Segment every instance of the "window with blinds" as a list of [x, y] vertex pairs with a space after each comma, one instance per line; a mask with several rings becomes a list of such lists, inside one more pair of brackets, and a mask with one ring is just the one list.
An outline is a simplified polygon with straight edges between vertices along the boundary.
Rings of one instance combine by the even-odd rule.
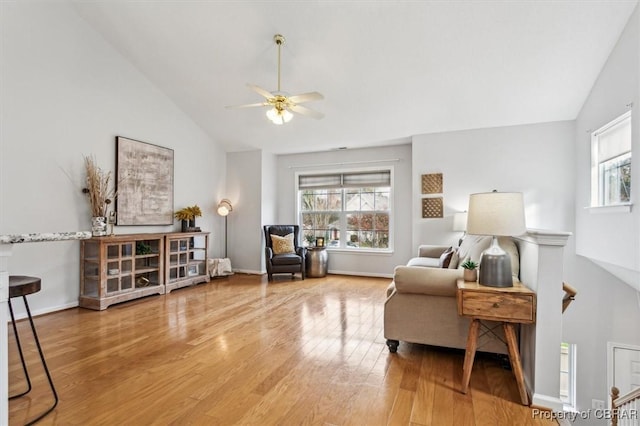
[[591, 205], [596, 207], [618, 205], [630, 202], [632, 145], [631, 140], [631, 112], [629, 111], [592, 133], [591, 141], [592, 161], [591, 165], [592, 175]]
[[327, 247], [354, 250], [390, 250], [391, 184], [391, 169], [382, 170], [315, 174], [299, 174], [298, 180], [299, 222], [302, 228], [303, 244], [313, 246], [317, 237], [323, 237]]

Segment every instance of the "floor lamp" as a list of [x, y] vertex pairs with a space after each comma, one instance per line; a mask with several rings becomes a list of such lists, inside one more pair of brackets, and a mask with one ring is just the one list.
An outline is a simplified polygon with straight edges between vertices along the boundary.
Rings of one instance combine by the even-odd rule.
[[217, 208], [217, 213], [224, 217], [225, 223], [225, 246], [224, 257], [227, 258], [227, 217], [233, 209], [230, 200], [225, 198], [220, 201]]

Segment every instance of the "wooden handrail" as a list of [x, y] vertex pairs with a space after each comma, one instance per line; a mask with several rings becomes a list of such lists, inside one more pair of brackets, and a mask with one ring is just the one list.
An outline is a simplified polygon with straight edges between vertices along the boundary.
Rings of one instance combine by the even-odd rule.
[[568, 284], [563, 282], [563, 287], [562, 287], [565, 294], [564, 298], [562, 300], [562, 310], [563, 314], [564, 312], [572, 301], [576, 299], [575, 298], [577, 291], [575, 288]]
[[637, 388], [622, 396], [619, 395], [619, 389], [614, 386], [611, 389], [611, 399], [612, 417], [611, 426], [618, 426], [619, 408], [632, 401], [636, 400], [640, 400], [640, 388]]

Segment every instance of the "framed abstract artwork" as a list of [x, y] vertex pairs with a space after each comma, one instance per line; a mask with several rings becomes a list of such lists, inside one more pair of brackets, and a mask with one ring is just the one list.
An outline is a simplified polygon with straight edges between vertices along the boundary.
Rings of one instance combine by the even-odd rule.
[[173, 212], [174, 150], [120, 136], [116, 136], [116, 169], [117, 195], [116, 199], [117, 225], [170, 225], [174, 223]]

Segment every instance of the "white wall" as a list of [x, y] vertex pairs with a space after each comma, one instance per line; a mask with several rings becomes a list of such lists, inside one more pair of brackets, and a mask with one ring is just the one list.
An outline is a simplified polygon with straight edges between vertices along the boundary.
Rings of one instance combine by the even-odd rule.
[[411, 185], [411, 146], [407, 144], [374, 148], [321, 152], [278, 156], [277, 168], [278, 184], [278, 223], [297, 223], [296, 212], [295, 173], [305, 171], [345, 170], [361, 167], [390, 166], [394, 168], [393, 198], [394, 212], [392, 225], [394, 233], [394, 242], [393, 253], [387, 254], [359, 253], [331, 250], [329, 254], [329, 273], [337, 273], [392, 277], [394, 266], [406, 263], [418, 250], [412, 245], [411, 232], [411, 195], [408, 189]]
[[229, 235], [228, 250], [234, 271], [253, 273], [265, 273], [264, 260], [264, 249], [262, 242], [262, 151], [256, 150], [254, 151], [227, 153], [227, 195], [233, 206], [233, 211], [228, 217]]
[[[279, 202], [277, 182], [277, 174], [273, 172], [277, 170], [277, 155], [263, 151], [262, 154], [262, 191], [261, 195], [262, 207], [262, 217], [261, 219], [262, 225], [269, 225], [278, 223], [277, 218], [277, 211]], [[266, 266], [264, 263], [263, 266], [266, 271]]]
[[[575, 153], [576, 187], [576, 250], [578, 254], [601, 260], [634, 273], [630, 276], [637, 280], [640, 262], [640, 212], [635, 205], [632, 213], [593, 214], [583, 208], [590, 204], [590, 138], [588, 130], [594, 130], [626, 111], [626, 104], [633, 102], [635, 106], [632, 116], [633, 146], [634, 155], [632, 166], [632, 200], [637, 203], [640, 198], [640, 182], [637, 178], [640, 170], [640, 156], [634, 154], [640, 152], [640, 118], [637, 110], [639, 105], [640, 50], [639, 12], [637, 8], [601, 73], [576, 120]], [[567, 267], [569, 273], [567, 279], [578, 291], [577, 299], [564, 314], [563, 327], [563, 341], [577, 344], [578, 359], [577, 368], [578, 410], [589, 410], [592, 398], [608, 401], [608, 391], [606, 377], [606, 346], [608, 341], [636, 345], [640, 345], [640, 294], [628, 285], [582, 256], [574, 256]], [[605, 423], [592, 418], [591, 423]], [[587, 420], [575, 424], [588, 424]]]
[[[590, 179], [591, 175], [590, 162], [590, 133], [629, 110], [627, 105], [633, 103], [635, 107], [632, 113], [632, 150], [636, 153], [640, 152], [640, 105], [638, 96], [640, 88], [640, 46], [639, 13], [636, 9], [597, 80], [576, 121], [576, 177], [578, 184], [576, 188], [576, 226], [577, 232], [576, 245], [578, 254], [634, 272], [633, 279], [640, 281], [640, 209], [634, 208], [631, 212], [621, 213], [597, 213], [592, 209], [584, 209], [590, 205]], [[634, 155], [632, 159], [633, 179], [631, 189], [631, 200], [637, 202], [640, 198], [640, 184], [636, 178], [640, 169], [640, 156]]]
[[[412, 216], [413, 220], [413, 246], [420, 244], [455, 244], [461, 234], [452, 232], [453, 213], [467, 210], [469, 194], [497, 190], [501, 192], [523, 192], [527, 228], [558, 230], [571, 230], [573, 222], [573, 122], [557, 122], [539, 124], [422, 135], [413, 136]], [[422, 219], [421, 214], [421, 174], [443, 173], [445, 217], [441, 219]]]
[[[84, 176], [82, 155], [94, 155], [100, 167], [115, 173], [115, 136], [120, 135], [174, 149], [174, 195], [175, 209], [197, 203], [203, 209], [203, 217], [197, 220], [203, 230], [213, 231], [211, 256], [219, 256], [222, 250], [220, 236], [223, 231], [223, 221], [213, 212], [224, 187], [225, 154], [222, 148], [211, 140], [178, 108], [80, 18], [69, 4], [58, 2], [2, 2], [1, 29], [1, 70], [0, 209], [0, 234], [16, 233], [90, 230], [89, 204], [81, 192]], [[79, 291], [79, 243], [74, 242], [15, 245], [9, 264], [11, 274], [35, 275], [43, 279], [43, 290], [31, 298], [32, 311], [38, 313], [76, 305]], [[116, 227], [115, 233], [150, 232], [165, 232], [179, 229], [178, 223], [167, 227]]]

